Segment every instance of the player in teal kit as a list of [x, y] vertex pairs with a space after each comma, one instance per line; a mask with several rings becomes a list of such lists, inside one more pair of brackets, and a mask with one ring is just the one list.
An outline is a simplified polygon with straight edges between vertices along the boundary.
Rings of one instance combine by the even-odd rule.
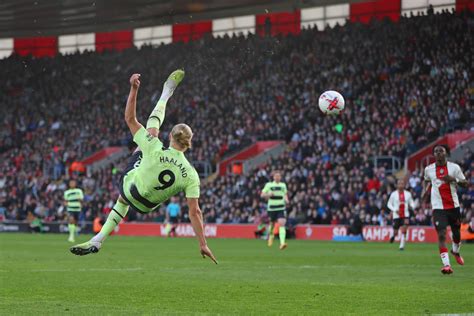
[[170, 148], [165, 148], [158, 137], [159, 128], [164, 120], [167, 101], [184, 77], [184, 71], [176, 70], [168, 78], [164, 85], [161, 97], [148, 119], [146, 130], [136, 119], [136, 100], [140, 82], [140, 74], [133, 74], [130, 79], [131, 88], [125, 111], [125, 120], [133, 136], [134, 142], [138, 144], [138, 148], [133, 155], [123, 177], [120, 182], [120, 195], [101, 231], [88, 242], [71, 247], [71, 252], [77, 255], [85, 255], [98, 252], [106, 238], [127, 214], [129, 207], [141, 213], [148, 213], [157, 209], [161, 204], [180, 192], [184, 192], [188, 203], [190, 220], [200, 244], [200, 252], [203, 257], [207, 256], [217, 263], [216, 259], [207, 245], [203, 230], [203, 220], [198, 201], [200, 193], [200, 181], [197, 172], [185, 157], [184, 152], [191, 147], [191, 142], [193, 134], [191, 128], [185, 124], [179, 124], [174, 126], [170, 134]]

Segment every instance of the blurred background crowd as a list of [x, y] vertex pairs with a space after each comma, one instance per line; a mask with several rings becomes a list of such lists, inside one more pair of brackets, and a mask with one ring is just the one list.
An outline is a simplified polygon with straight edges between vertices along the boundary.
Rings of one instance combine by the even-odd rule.
[[[46, 221], [62, 220], [65, 215], [62, 198], [68, 179], [75, 178], [86, 194], [80, 219], [90, 221], [109, 212], [118, 195], [117, 184], [127, 159], [90, 174], [71, 169], [72, 164], [107, 146], [126, 146], [131, 150], [135, 147], [122, 116], [129, 88], [128, 77], [134, 71], [142, 74], [137, 115], [143, 124], [160, 94], [161, 87], [169, 72], [179, 67], [186, 69], [186, 78], [168, 104], [166, 118], [160, 137], [166, 142], [171, 126], [184, 121], [194, 129], [193, 148], [186, 154], [190, 161], [208, 163], [214, 170], [220, 160], [258, 140], [284, 140], [288, 145], [287, 152], [247, 175], [229, 175], [202, 182], [201, 203], [206, 223], [260, 223], [266, 221], [265, 202], [258, 196], [274, 170], [281, 170], [290, 192], [289, 223], [348, 224], [356, 217], [366, 224], [387, 224], [390, 220], [386, 206], [389, 194], [395, 187], [395, 178], [384, 165], [375, 167], [372, 158], [376, 156], [394, 156], [402, 159], [445, 133], [461, 129], [472, 129], [474, 120], [473, 49], [473, 14], [444, 13], [401, 18], [399, 23], [375, 20], [369, 24], [349, 23], [322, 31], [315, 28], [305, 29], [297, 36], [269, 37], [235, 35], [218, 38], [206, 37], [198, 41], [102, 53], [89, 52], [41, 59], [13, 56], [0, 61], [0, 99], [2, 126], [0, 137], [0, 218], [22, 220], [32, 215]], [[420, 200], [423, 169], [406, 175], [407, 187], [415, 198], [416, 208], [411, 217], [412, 224], [430, 225], [431, 212]], [[340, 117], [323, 117], [316, 108], [320, 92], [329, 89], [341, 91], [346, 101], [346, 111]], [[468, 189], [458, 191], [467, 217], [472, 216], [474, 197], [473, 156], [469, 151], [460, 163], [471, 184]], [[165, 218], [165, 204], [160, 211], [147, 215], [130, 212], [127, 220], [162, 222]], [[181, 220], [188, 221], [184, 199], [180, 196]]]

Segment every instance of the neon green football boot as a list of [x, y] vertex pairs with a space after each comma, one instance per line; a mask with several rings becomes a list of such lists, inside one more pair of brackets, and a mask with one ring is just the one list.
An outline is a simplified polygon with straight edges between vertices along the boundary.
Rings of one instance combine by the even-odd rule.
[[169, 97], [171, 97], [172, 96], [174, 91], [184, 78], [185, 74], [184, 70], [180, 69], [173, 71], [169, 76], [165, 83], [164, 82], [163, 88], [164, 92], [167, 88], [170, 93]]

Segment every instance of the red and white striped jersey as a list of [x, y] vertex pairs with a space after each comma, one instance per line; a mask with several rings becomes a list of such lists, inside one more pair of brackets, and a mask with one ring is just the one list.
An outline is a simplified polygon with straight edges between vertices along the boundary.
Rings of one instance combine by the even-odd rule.
[[409, 218], [409, 208], [414, 209], [414, 201], [410, 192], [406, 190], [400, 193], [397, 189], [396, 191], [392, 192], [390, 196], [388, 201], [387, 206], [393, 213], [393, 219], [404, 218]]
[[453, 177], [458, 181], [466, 179], [459, 165], [448, 161], [445, 166], [437, 166], [436, 163], [432, 163], [425, 168], [424, 175], [424, 179], [431, 182], [431, 201], [432, 209], [452, 209], [460, 206], [457, 191], [457, 187], [456, 183], [447, 183], [442, 180], [443, 176], [449, 175]]

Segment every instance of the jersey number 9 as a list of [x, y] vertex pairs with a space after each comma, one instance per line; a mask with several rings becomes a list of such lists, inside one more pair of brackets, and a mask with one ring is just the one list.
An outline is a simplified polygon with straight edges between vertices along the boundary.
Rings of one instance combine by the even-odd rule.
[[[163, 185], [155, 187], [154, 189], [159, 190], [163, 190], [168, 188], [172, 186], [175, 181], [175, 177], [174, 173], [170, 170], [163, 170], [158, 176], [158, 181]], [[167, 178], [165, 177], [168, 176]]]

